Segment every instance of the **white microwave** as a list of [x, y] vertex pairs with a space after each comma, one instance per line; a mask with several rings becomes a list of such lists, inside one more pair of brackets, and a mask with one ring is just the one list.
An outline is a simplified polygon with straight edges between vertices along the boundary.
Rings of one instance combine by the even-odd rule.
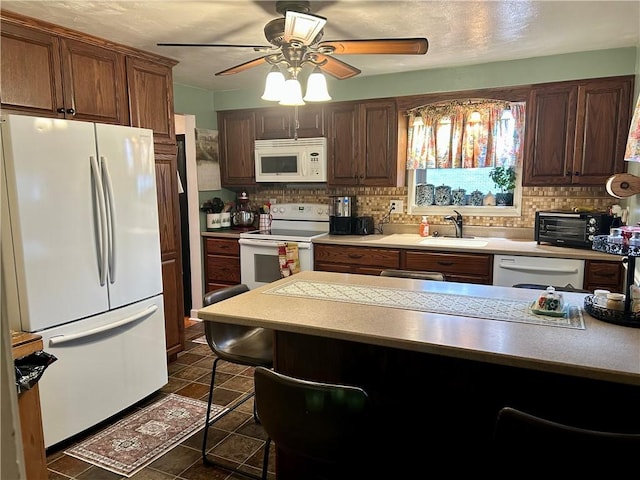
[[312, 138], [288, 139], [255, 140], [255, 176], [256, 182], [327, 182], [327, 160], [326, 155], [327, 145], [325, 137], [316, 137]]

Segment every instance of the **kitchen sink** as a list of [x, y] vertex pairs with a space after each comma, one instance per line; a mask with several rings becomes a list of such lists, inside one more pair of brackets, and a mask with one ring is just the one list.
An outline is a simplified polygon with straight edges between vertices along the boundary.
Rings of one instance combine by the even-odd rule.
[[419, 242], [421, 245], [434, 246], [461, 247], [483, 247], [487, 245], [488, 241], [480, 239], [472, 238], [441, 237], [429, 237]]

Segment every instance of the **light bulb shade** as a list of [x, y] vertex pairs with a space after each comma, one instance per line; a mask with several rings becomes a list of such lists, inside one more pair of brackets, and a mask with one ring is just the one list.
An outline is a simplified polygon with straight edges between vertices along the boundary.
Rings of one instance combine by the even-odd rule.
[[282, 98], [284, 90], [285, 80], [284, 75], [280, 71], [277, 66], [273, 66], [266, 78], [264, 92], [261, 98], [268, 101], [280, 101]]
[[306, 105], [302, 97], [302, 91], [301, 86], [298, 80], [292, 78], [286, 80], [284, 84], [283, 94], [281, 99], [279, 103], [281, 105], [293, 106], [298, 105]]
[[327, 87], [326, 78], [317, 66], [308, 77], [307, 84], [306, 94], [303, 101], [316, 102], [327, 101], [331, 100]]
[[639, 95], [635, 108], [629, 132], [624, 158], [625, 161], [636, 162], [640, 162], [640, 97]]

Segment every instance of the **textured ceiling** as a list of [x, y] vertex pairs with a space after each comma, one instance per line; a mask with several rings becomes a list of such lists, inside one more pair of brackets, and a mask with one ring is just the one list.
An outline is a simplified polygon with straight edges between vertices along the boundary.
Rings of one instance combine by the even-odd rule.
[[[430, 44], [427, 55], [342, 55], [338, 58], [363, 70], [361, 76], [406, 71], [475, 64], [556, 54], [640, 45], [640, 1], [344, 1], [311, 1], [311, 12], [328, 18], [323, 40], [337, 40], [426, 36]], [[2, 0], [0, 5], [4, 9], [23, 14], [175, 59], [180, 62], [174, 69], [174, 82], [214, 90], [232, 90], [261, 84], [270, 66], [264, 65], [231, 76], [215, 77], [214, 73], [261, 56], [250, 48], [157, 47], [157, 42], [215, 43], [267, 45], [262, 28], [269, 21], [280, 16], [275, 10], [275, 1], [108, 1]]]

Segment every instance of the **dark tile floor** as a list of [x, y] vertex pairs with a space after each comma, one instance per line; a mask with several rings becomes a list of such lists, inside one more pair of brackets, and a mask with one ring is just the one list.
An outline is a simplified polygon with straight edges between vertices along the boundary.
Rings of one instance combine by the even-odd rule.
[[[126, 411], [78, 437], [50, 448], [47, 453], [48, 480], [117, 480], [127, 478], [64, 454], [64, 450], [120, 419], [125, 415], [148, 404], [169, 393], [173, 393], [207, 401], [212, 365], [215, 356], [207, 345], [191, 341], [203, 335], [203, 325], [199, 322], [187, 321], [185, 331], [185, 350], [179, 354], [176, 360], [168, 365], [169, 381], [162, 389]], [[253, 398], [211, 425], [208, 437], [208, 454], [213, 460], [260, 476], [266, 436], [262, 427], [253, 420]], [[201, 454], [202, 430], [186, 440], [130, 478], [136, 480], [240, 480], [248, 477], [214, 466], [204, 465]], [[220, 361], [218, 365], [214, 393], [214, 404], [228, 405], [253, 388], [253, 369]], [[270, 457], [270, 479], [274, 479], [275, 456], [272, 443]]]

